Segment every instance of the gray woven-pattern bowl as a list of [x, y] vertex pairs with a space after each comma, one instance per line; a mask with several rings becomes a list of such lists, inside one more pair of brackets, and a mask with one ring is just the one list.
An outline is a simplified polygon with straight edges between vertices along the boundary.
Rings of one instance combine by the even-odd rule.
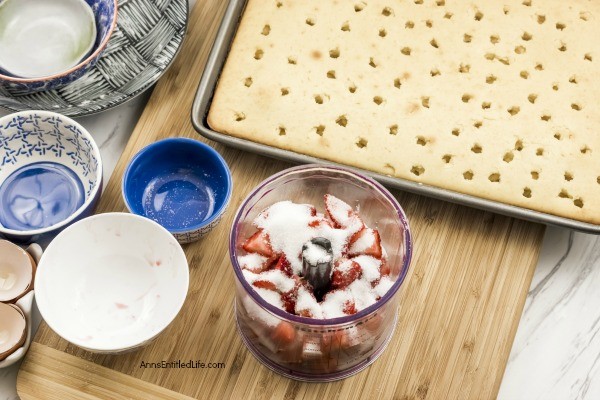
[[0, 107], [15, 111], [22, 111], [32, 109], [53, 111], [72, 117], [79, 117], [104, 111], [133, 98], [152, 86], [162, 75], [174, 59], [184, 38], [188, 19], [188, 0], [119, 0], [118, 5], [118, 13], [117, 26], [104, 52], [94, 67], [79, 79], [61, 88], [37, 93], [24, 93], [5, 85], [0, 86]]

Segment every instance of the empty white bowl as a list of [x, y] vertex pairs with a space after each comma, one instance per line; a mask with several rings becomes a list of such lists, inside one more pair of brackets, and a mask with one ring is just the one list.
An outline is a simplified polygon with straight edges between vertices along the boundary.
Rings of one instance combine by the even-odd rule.
[[95, 44], [97, 33], [94, 13], [91, 7], [84, 0], [54, 0], [50, 1], [28, 0], [4, 0], [0, 6], [0, 26], [4, 25], [6, 29], [0, 30], [0, 67], [13, 76], [24, 78], [36, 78], [54, 75], [68, 70], [76, 65], [89, 54]]
[[43, 318], [56, 333], [68, 341], [89, 351], [105, 353], [116, 353], [144, 345], [154, 338], [170, 324], [179, 312], [186, 297], [189, 281], [188, 265], [182, 248], [167, 230], [154, 221], [136, 215], [124, 213], [108, 213], [97, 215], [81, 220], [65, 229], [51, 242], [39, 263], [35, 281], [37, 303]]

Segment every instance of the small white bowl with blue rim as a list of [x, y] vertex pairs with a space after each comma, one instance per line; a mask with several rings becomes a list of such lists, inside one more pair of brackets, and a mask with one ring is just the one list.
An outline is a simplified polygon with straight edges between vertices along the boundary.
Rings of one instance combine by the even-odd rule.
[[56, 113], [44, 111], [24, 111], [0, 118], [0, 236], [14, 242], [25, 243], [37, 242], [44, 244], [63, 229], [75, 221], [92, 214], [102, 191], [102, 163], [99, 149], [90, 133], [78, 123], [67, 117]]
[[152, 143], [136, 154], [127, 167], [122, 179], [122, 192], [125, 203], [130, 212], [154, 220], [171, 232], [180, 243], [189, 243], [202, 238], [218, 224], [230, 202], [233, 184], [231, 174], [227, 163], [219, 153], [207, 144], [190, 138], [169, 138]]
[[0, 0], [0, 83], [19, 90], [24, 93], [42, 91], [60, 87], [80, 78], [95, 65], [105, 49], [116, 26], [118, 11], [117, 0]]

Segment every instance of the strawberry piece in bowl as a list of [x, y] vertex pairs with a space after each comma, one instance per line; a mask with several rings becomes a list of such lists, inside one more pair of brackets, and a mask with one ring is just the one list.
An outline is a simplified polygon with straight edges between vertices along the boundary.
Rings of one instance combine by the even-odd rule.
[[273, 256], [273, 249], [272, 249], [269, 237], [263, 230], [258, 230], [249, 238], [245, 241], [242, 247], [246, 252], [259, 254], [265, 257], [269, 258]]
[[382, 256], [382, 252], [381, 241], [379, 233], [377, 230], [366, 227], [354, 234], [350, 241], [348, 252], [349, 256], [351, 257], [359, 255], [368, 255], [380, 259]]

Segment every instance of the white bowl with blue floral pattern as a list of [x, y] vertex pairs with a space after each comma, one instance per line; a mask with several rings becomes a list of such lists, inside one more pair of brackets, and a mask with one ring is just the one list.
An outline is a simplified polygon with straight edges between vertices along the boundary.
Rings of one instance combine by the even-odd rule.
[[[116, 26], [118, 13], [117, 0], [84, 0], [90, 7], [93, 13], [96, 27], [96, 39], [92, 49], [86, 57], [73, 67], [65, 71], [49, 76], [37, 78], [24, 78], [11, 75], [6, 71], [0, 70], [0, 85], [7, 86], [9, 89], [18, 90], [23, 93], [30, 93], [50, 90], [64, 86], [80, 78], [95, 65], [105, 49], [112, 34]], [[23, 48], [24, 53], [31, 49]]]
[[0, 119], [0, 236], [15, 242], [27, 243], [32, 242], [45, 243], [70, 224], [93, 213], [102, 189], [102, 163], [99, 149], [88, 131], [72, 119], [56, 113], [44, 111], [26, 111], [8, 115]]

